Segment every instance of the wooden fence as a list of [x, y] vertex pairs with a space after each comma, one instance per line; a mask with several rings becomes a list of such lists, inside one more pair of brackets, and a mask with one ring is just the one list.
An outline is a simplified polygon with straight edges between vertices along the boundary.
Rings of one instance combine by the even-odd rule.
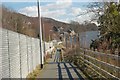
[[96, 52], [89, 50], [84, 49], [80, 49], [80, 53], [78, 53], [79, 57], [80, 58], [76, 58], [84, 62], [83, 64], [86, 64], [93, 68], [93, 69], [99, 73], [103, 76], [108, 79], [108, 78], [111, 79], [120, 79], [120, 56], [119, 56], [108, 54], [97, 52]]

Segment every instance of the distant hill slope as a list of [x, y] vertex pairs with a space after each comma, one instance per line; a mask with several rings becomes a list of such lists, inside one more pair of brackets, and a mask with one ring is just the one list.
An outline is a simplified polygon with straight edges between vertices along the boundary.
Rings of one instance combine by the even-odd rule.
[[[29, 17], [19, 13], [17, 13], [8, 9], [4, 7], [2, 7], [2, 27], [10, 30], [20, 32], [18, 33], [26, 34], [26, 35], [38, 38], [39, 36], [39, 24], [38, 24], [39, 22], [37, 17]], [[72, 29], [79, 31], [77, 32], [86, 31], [93, 31], [98, 30], [96, 25], [92, 23], [93, 24], [89, 23], [91, 24], [82, 25], [78, 24], [80, 25], [77, 25], [77, 27], [72, 25], [73, 24], [70, 24], [58, 21], [55, 20], [50, 18], [43, 17], [41, 18], [42, 22], [42, 27], [44, 24], [44, 32], [46, 39], [48, 39], [50, 32], [51, 34], [50, 30], [51, 30], [53, 26], [59, 27], [63, 27], [64, 28], [64, 32], [65, 31], [72, 27]]]

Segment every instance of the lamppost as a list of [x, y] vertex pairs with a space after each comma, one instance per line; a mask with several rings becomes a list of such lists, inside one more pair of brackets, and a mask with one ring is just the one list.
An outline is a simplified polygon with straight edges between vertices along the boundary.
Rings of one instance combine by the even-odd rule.
[[41, 68], [43, 68], [44, 60], [44, 55], [42, 47], [43, 47], [42, 42], [42, 30], [41, 21], [41, 17], [40, 19], [41, 14], [40, 11], [41, 13], [40, 9], [39, 0], [37, 0], [38, 13], [39, 22], [40, 34], [39, 32], [40, 40], [40, 62]]

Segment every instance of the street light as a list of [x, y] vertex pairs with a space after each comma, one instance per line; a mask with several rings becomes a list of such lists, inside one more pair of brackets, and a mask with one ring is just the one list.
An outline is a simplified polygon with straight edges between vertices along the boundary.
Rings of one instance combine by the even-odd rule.
[[41, 67], [42, 68], [43, 68], [44, 60], [44, 55], [42, 47], [43, 47], [42, 42], [42, 33], [41, 20], [40, 16], [41, 16], [39, 3], [39, 0], [37, 0], [38, 13], [39, 22], [40, 34], [39, 32], [40, 36], [39, 34], [40, 38], [40, 61], [41, 65], [40, 63]]

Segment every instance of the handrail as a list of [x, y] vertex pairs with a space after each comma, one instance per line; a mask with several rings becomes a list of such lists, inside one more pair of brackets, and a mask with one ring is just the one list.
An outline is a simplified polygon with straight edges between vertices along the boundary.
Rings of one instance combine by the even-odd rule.
[[[119, 62], [118, 61], [120, 60], [120, 56], [113, 55], [109, 54], [105, 54], [105, 53], [90, 51], [92, 50], [82, 49], [80, 47], [80, 51], [81, 49], [83, 53], [85, 50], [85, 54], [86, 54], [92, 57], [97, 58], [98, 58], [102, 61], [110, 64], [113, 65], [120, 67], [120, 64], [118, 64]], [[103, 56], [108, 56], [106, 57], [101, 57]], [[109, 59], [109, 60], [108, 61], [108, 59]]]
[[[89, 57], [90, 58], [94, 59], [98, 61], [106, 64], [113, 67], [120, 69], [120, 67], [107, 63], [103, 61], [101, 61], [97, 59], [92, 57], [85, 54], [85, 56]], [[84, 55], [83, 52], [82, 54]]]
[[119, 78], [111, 74], [103, 69], [102, 69], [91, 62], [87, 60], [86, 60], [81, 57], [82, 60], [86, 62], [99, 69], [103, 71], [112, 77], [116, 79], [120, 79]]

